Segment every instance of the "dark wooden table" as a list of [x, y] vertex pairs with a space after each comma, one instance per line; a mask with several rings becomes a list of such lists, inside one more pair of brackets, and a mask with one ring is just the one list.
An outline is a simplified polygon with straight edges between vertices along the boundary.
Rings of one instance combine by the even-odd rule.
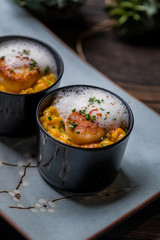
[[[104, 30], [88, 37], [82, 43], [84, 53], [88, 62], [118, 85], [125, 89], [131, 94], [143, 102], [159, 114], [160, 112], [160, 41], [147, 39], [141, 44], [133, 44], [126, 42], [119, 38], [117, 34], [114, 30], [106, 31]], [[110, 231], [99, 239], [103, 240], [107, 239], [112, 240], [127, 240], [131, 239], [142, 240], [156, 240], [160, 239], [160, 199], [158, 199], [136, 214]], [[67, 44], [76, 52], [76, 45], [77, 39], [81, 33], [90, 29], [96, 24], [106, 19], [106, 14], [103, 10], [104, 4], [104, 0], [87, 0], [78, 13], [74, 18], [63, 21], [54, 21], [45, 22], [45, 24]], [[17, 240], [25, 239], [11, 227], [2, 219], [0, 219], [1, 222], [0, 227], [0, 240], [8, 240], [12, 239]]]

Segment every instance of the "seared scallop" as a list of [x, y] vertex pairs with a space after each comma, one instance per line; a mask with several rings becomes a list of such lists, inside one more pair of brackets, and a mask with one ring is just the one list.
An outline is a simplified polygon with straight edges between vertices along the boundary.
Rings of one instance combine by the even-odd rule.
[[85, 116], [77, 112], [74, 112], [67, 118], [66, 123], [66, 128], [65, 130], [67, 135], [71, 138], [73, 142], [80, 145], [87, 144], [100, 141], [102, 137], [106, 136], [105, 135], [105, 129], [98, 126], [98, 124], [93, 121], [87, 120], [86, 121]]
[[[27, 59], [29, 58], [24, 58], [25, 62], [25, 64], [19, 67], [16, 67], [12, 68], [6, 64], [5, 60], [4, 59], [0, 59], [0, 81], [7, 90], [11, 92], [18, 93], [22, 90], [28, 88], [29, 88], [41, 77], [42, 73], [41, 69], [37, 67], [37, 65], [36, 64], [32, 64], [33, 60]], [[28, 66], [27, 64], [28, 62]]]

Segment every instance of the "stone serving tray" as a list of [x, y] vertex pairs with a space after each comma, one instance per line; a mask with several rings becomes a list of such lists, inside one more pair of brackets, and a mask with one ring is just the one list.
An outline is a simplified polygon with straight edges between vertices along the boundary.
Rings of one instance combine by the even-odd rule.
[[96, 239], [102, 233], [108, 230], [129, 216], [160, 196], [160, 116], [155, 113], [140, 102], [121, 89], [107, 78], [98, 72], [86, 63], [80, 60], [79, 57], [39, 22], [31, 16], [24, 10], [16, 5], [10, 0], [6, 0], [1, 4], [0, 15], [0, 36], [11, 35], [19, 35], [32, 37], [43, 41], [54, 47], [60, 54], [64, 61], [65, 68], [60, 87], [75, 84], [87, 84], [102, 87], [110, 90], [121, 96], [129, 104], [133, 111], [135, 119], [135, 123], [133, 131], [129, 140], [123, 161], [122, 169], [113, 184], [108, 188], [97, 194], [78, 194], [56, 191], [51, 188], [41, 177], [38, 171], [35, 159], [35, 137], [23, 139], [14, 139], [0, 138], [0, 215], [3, 217], [28, 239], [43, 240], [73, 240]]

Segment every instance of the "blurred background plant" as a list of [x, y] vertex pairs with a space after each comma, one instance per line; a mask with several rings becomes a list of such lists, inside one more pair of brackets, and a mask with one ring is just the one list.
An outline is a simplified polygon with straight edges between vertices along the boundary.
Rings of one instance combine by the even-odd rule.
[[154, 32], [157, 33], [160, 29], [160, 4], [159, 0], [105, 0], [105, 9], [107, 13], [110, 18], [116, 20], [116, 22], [115, 26], [120, 36], [130, 39], [136, 37], [141, 37], [147, 35]]
[[58, 20], [69, 18], [75, 15], [78, 10], [79, 7], [83, 4], [84, 0], [14, 0], [14, 2], [21, 6], [26, 8], [29, 10], [38, 17], [43, 18], [43, 20], [49, 21]]

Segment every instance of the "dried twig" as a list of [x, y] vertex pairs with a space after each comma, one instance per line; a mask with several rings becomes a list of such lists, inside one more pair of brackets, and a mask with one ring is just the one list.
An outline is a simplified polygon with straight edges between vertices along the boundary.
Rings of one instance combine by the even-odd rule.
[[81, 33], [78, 37], [76, 44], [76, 50], [79, 55], [82, 59], [86, 61], [86, 59], [83, 49], [82, 44], [84, 39], [93, 35], [96, 33], [103, 31], [107, 31], [111, 30], [116, 24], [116, 21], [115, 20], [107, 19], [95, 25], [90, 29], [87, 31]]

